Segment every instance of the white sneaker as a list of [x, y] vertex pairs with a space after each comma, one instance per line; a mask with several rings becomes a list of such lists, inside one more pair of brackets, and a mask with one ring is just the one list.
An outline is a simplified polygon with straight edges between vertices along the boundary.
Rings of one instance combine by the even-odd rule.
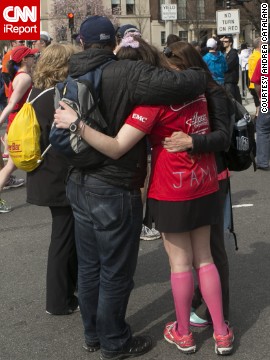
[[161, 237], [160, 232], [153, 228], [151, 229], [150, 230], [147, 226], [143, 225], [142, 227], [142, 231], [140, 237], [141, 240], [149, 241], [159, 239]]
[[5, 185], [3, 189], [3, 190], [7, 190], [11, 188], [16, 188], [21, 186], [24, 185], [25, 181], [24, 179], [17, 179], [15, 176], [11, 175], [9, 179]]

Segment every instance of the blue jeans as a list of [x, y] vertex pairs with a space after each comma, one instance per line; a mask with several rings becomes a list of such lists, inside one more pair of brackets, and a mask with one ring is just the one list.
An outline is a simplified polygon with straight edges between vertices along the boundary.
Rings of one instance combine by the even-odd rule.
[[269, 111], [265, 114], [260, 111], [256, 122], [256, 142], [257, 148], [256, 153], [257, 161], [257, 165], [261, 167], [265, 167], [265, 168], [269, 167], [270, 147], [270, 115]]
[[78, 262], [78, 298], [84, 327], [86, 344], [99, 341], [103, 350], [108, 351], [119, 351], [132, 337], [129, 325], [125, 322], [125, 318], [129, 297], [134, 285], [133, 278], [137, 262], [142, 221], [142, 205], [140, 189], [130, 191], [110, 185], [100, 180], [79, 172], [73, 172], [68, 179], [67, 194], [74, 212], [75, 222], [75, 233]]

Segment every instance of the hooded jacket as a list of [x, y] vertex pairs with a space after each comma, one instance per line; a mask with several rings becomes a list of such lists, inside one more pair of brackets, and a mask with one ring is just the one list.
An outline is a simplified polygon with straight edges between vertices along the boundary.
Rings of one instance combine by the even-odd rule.
[[[164, 104], [169, 105], [175, 103], [182, 103], [188, 100], [196, 97], [204, 92], [206, 88], [207, 78], [205, 72], [190, 69], [182, 72], [176, 72], [154, 67], [147, 64], [142, 61], [121, 60], [119, 61], [110, 61], [117, 59], [111, 50], [100, 49], [89, 49], [73, 55], [70, 60], [69, 69], [69, 73], [71, 77], [75, 78], [84, 74], [109, 61], [112, 62], [103, 69], [100, 93], [100, 109], [102, 114], [108, 125], [108, 135], [115, 136], [118, 132], [127, 117], [135, 105], [146, 104], [151, 104], [155, 105]], [[143, 139], [126, 154], [117, 160], [106, 158], [102, 164], [94, 169], [84, 169], [84, 172], [90, 175], [113, 185], [131, 189], [143, 187], [146, 171], [146, 141]]]
[[239, 55], [239, 63], [241, 67], [242, 71], [248, 70], [248, 59], [251, 54], [251, 50], [249, 49], [242, 49]]
[[227, 70], [228, 69], [225, 57], [224, 56], [220, 51], [217, 51], [213, 52], [209, 51], [206, 55], [203, 56], [203, 59], [207, 65], [214, 79], [218, 84], [223, 85], [224, 83], [224, 74]]

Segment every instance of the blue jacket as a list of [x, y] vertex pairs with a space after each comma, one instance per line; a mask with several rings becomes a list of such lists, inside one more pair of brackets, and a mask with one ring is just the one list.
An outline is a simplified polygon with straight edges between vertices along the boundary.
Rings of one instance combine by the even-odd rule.
[[225, 58], [223, 54], [219, 51], [215, 51], [217, 52], [208, 52], [205, 56], [204, 54], [203, 59], [206, 63], [215, 81], [221, 85], [224, 85], [224, 74], [228, 69], [227, 63]]

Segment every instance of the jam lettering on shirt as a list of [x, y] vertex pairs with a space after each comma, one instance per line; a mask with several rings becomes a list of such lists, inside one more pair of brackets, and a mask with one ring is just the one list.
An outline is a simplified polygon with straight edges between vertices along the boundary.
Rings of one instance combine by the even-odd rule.
[[[191, 188], [195, 186], [195, 187], [204, 184], [208, 181], [211, 181], [213, 176], [216, 177], [217, 175], [217, 170], [215, 164], [212, 169], [207, 164], [204, 168], [199, 166], [196, 170], [175, 172], [172, 172], [173, 177], [174, 177], [177, 182], [178, 183], [173, 183], [172, 186], [175, 189], [179, 189], [183, 187], [183, 185], [186, 186], [186, 183], [189, 177], [189, 185]], [[185, 180], [185, 184], [183, 184], [183, 179]]]

